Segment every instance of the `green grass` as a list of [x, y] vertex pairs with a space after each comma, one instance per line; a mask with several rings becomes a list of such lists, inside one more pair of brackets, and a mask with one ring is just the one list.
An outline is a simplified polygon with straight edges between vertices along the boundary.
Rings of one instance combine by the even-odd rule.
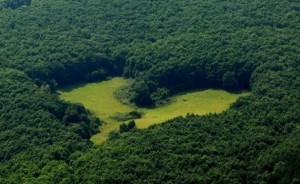
[[230, 93], [223, 90], [218, 90], [212, 89], [192, 91], [179, 94], [176, 95], [171, 103], [161, 107], [148, 109], [146, 108], [138, 108], [124, 104], [115, 98], [114, 92], [128, 83], [124, 78], [112, 78], [114, 79], [96, 83], [82, 84], [66, 87], [59, 90], [60, 96], [63, 99], [72, 102], [77, 102], [82, 104], [100, 118], [106, 122], [100, 129], [101, 133], [95, 135], [90, 139], [97, 144], [101, 143], [107, 139], [109, 132], [116, 130], [118, 130], [119, 124], [116, 120], [111, 117], [118, 113], [127, 113], [133, 110], [142, 111], [144, 114], [142, 118], [135, 120], [137, 128], [146, 128], [151, 125], [157, 123], [161, 123], [177, 116], [184, 116], [188, 113], [201, 114], [214, 113], [219, 113], [227, 109], [231, 103], [233, 103], [237, 98], [249, 94], [247, 93]]

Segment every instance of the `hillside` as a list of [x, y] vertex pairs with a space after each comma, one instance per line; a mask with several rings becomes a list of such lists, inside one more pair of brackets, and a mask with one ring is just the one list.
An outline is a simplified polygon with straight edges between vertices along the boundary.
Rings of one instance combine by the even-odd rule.
[[[34, 0], [26, 5], [22, 0], [1, 1], [0, 17], [0, 183], [300, 183], [300, 147], [299, 143], [300, 111], [300, 2], [296, 0], [241, 1], [191, 0], [182, 1], [174, 0], [159, 1], [155, 0], [91, 0], [87, 1], [75, 0]], [[115, 134], [104, 144], [96, 146], [88, 140], [102, 122], [80, 104], [72, 104], [60, 100], [56, 93], [56, 87], [83, 82], [99, 81], [114, 76], [121, 76], [134, 79], [132, 85], [123, 90], [123, 94], [130, 102], [142, 107], [155, 107], [176, 93], [203, 87], [231, 90], [251, 89], [251, 95], [239, 98], [225, 113], [201, 116], [195, 115], [175, 118], [143, 130], [135, 130], [125, 135]], [[4, 2], [10, 2], [17, 7], [7, 7]]]

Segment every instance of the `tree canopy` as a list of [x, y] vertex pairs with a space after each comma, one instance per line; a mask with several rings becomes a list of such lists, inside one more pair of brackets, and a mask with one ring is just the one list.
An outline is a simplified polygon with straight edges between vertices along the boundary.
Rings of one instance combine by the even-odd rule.
[[[161, 1], [155, 0], [92, 0], [20, 1], [7, 0], [1, 1], [0, 16], [0, 170], [0, 183], [262, 183], [300, 183], [300, 134], [299, 130], [300, 108], [300, 3], [296, 0], [243, 1], [239, 0], [218, 1], [214, 0], [188, 0], [184, 1], [172, 0]], [[200, 116], [191, 114], [184, 117], [177, 117], [160, 125], [156, 125], [144, 130], [133, 129], [123, 135], [116, 132], [111, 134], [111, 140], [101, 145], [95, 146], [88, 140], [102, 122], [80, 104], [72, 104], [60, 100], [56, 93], [56, 87], [75, 83], [102, 80], [112, 76], [123, 76], [135, 80], [126, 91], [132, 102], [142, 106], [151, 106], [179, 91], [204, 87], [215, 87], [230, 90], [246, 89], [251, 90], [251, 95], [241, 98], [223, 113]]]

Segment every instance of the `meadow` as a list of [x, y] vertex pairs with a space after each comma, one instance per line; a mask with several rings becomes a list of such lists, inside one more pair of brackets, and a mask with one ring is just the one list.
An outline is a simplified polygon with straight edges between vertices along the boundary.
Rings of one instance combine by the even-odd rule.
[[143, 113], [142, 119], [135, 119], [137, 128], [146, 128], [151, 125], [161, 123], [169, 119], [179, 116], [184, 116], [188, 113], [201, 114], [199, 115], [210, 113], [220, 113], [226, 109], [241, 96], [247, 95], [249, 93], [232, 93], [222, 90], [213, 89], [197, 90], [176, 94], [173, 98], [171, 102], [163, 106], [155, 108], [139, 108], [125, 104], [118, 100], [114, 95], [115, 92], [127, 84], [127, 79], [116, 77], [109, 80], [94, 83], [80, 84], [69, 86], [59, 89], [59, 93], [61, 98], [67, 101], [74, 102], [82, 104], [102, 120], [106, 122], [100, 129], [101, 133], [94, 135], [91, 139], [94, 143], [98, 144], [103, 142], [107, 139], [109, 132], [118, 130], [120, 122], [113, 118], [116, 114], [124, 114], [135, 110]]

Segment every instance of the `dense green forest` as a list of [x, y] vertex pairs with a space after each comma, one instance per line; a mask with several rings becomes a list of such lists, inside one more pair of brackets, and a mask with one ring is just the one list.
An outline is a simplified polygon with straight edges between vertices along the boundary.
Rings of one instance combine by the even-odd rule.
[[0, 3], [0, 9], [7, 8], [14, 9], [18, 8], [22, 6], [30, 6], [32, 1], [33, 0], [1, 0]]
[[[299, 0], [265, 1], [255, 0], [251, 1], [233, 0], [224, 1], [210, 0], [188, 0], [184, 1], [172, 0], [159, 1], [155, 0], [90, 0], [86, 1], [74, 0], [36, 0], [30, 1], [6, 0], [0, 2], [0, 168], [0, 183], [296, 183], [300, 183], [300, 16], [300, 4]], [[112, 134], [109, 141], [101, 145], [94, 145], [88, 140], [102, 122], [80, 104], [72, 104], [59, 100], [55, 87], [81, 82], [103, 80], [111, 76], [122, 76], [133, 79], [134, 83], [124, 91], [131, 102], [141, 106], [153, 106], [178, 91], [206, 87], [220, 88], [230, 90], [248, 89], [252, 91], [250, 96], [240, 98], [224, 113], [201, 116], [190, 114], [185, 117], [179, 117], [143, 130], [135, 129], [125, 135], [117, 133]]]

